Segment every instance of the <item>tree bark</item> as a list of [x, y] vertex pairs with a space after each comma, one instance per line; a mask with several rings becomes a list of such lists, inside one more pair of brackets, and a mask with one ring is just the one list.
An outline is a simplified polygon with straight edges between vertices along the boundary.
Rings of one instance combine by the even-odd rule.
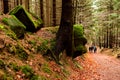
[[5, 14], [9, 12], [8, 0], [3, 0], [4, 8], [4, 12]]
[[22, 5], [22, 0], [20, 0], [20, 5]]
[[71, 56], [69, 57], [73, 56], [73, 41], [72, 43], [73, 39], [73, 36], [72, 38], [73, 34], [73, 13], [72, 4], [72, 0], [62, 0], [62, 13], [60, 27], [57, 34], [56, 41], [57, 39], [56, 43], [55, 52], [56, 60], [59, 61], [59, 54], [65, 50], [66, 50], [66, 52], [67, 56]]
[[28, 12], [29, 12], [29, 0], [25, 0], [25, 7]]
[[56, 0], [53, 0], [53, 26], [56, 26]]
[[[44, 23], [44, 14], [43, 5], [43, 3], [44, 5], [43, 0], [40, 0], [40, 16]], [[44, 24], [43, 22], [43, 24], [42, 27]]]

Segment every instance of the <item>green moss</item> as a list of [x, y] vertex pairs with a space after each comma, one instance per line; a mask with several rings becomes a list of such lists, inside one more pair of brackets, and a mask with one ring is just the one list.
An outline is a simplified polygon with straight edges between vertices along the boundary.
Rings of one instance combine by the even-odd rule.
[[39, 80], [51, 80], [46, 78], [47, 77], [42, 76], [41, 75]]
[[27, 30], [29, 31], [33, 31], [42, 26], [39, 26], [42, 24], [41, 20], [36, 19], [38, 20], [33, 19], [35, 20], [33, 20], [32, 16], [20, 5], [18, 6], [11, 11], [10, 12], [9, 14], [11, 15], [15, 15], [26, 27]]
[[9, 49], [8, 50], [11, 54], [15, 54], [16, 52], [17, 51], [15, 46], [11, 44], [9, 44], [5, 46]]
[[25, 74], [25, 78], [31, 80], [43, 80], [45, 79], [41, 79], [41, 77], [37, 75], [36, 76], [33, 70], [30, 66], [26, 65], [23, 66], [21, 66], [21, 69], [24, 74]]
[[40, 78], [41, 77], [37, 75], [33, 75], [35, 76], [31, 76], [33, 77], [29, 80], [44, 80]]
[[[37, 15], [33, 13], [29, 13], [37, 20], [33, 20], [36, 27], [37, 28], [39, 26], [43, 27], [42, 26], [43, 22], [42, 19], [37, 16], [35, 16]], [[32, 18], [31, 17], [31, 19], [32, 19]]]
[[28, 43], [33, 45], [34, 46], [35, 46], [37, 42], [35, 40], [32, 40], [28, 41]]
[[75, 24], [73, 27], [74, 36], [74, 40], [75, 52], [73, 56], [74, 56], [74, 58], [85, 53], [87, 50], [85, 46], [85, 45], [87, 42], [87, 40], [84, 36], [84, 30], [82, 25], [80, 24]]
[[51, 74], [53, 72], [49, 69], [51, 68], [47, 65], [49, 64], [43, 64], [42, 66], [42, 70], [46, 73]]
[[13, 62], [9, 63], [9, 65], [8, 66], [15, 71], [19, 71], [20, 69], [20, 67], [16, 64], [18, 63], [11, 63]]
[[24, 49], [24, 48], [19, 45], [17, 45], [16, 48], [16, 53], [20, 59], [27, 60], [28, 59], [28, 55]]
[[4, 26], [0, 24], [0, 29], [4, 29]]
[[48, 48], [48, 40], [46, 40], [40, 39], [41, 43], [38, 47], [37, 45], [37, 51], [39, 52], [46, 53], [46, 52]]
[[0, 69], [5, 69], [5, 65], [4, 61], [0, 59]]
[[13, 77], [6, 74], [2, 77], [2, 79], [0, 80], [14, 80]]
[[6, 46], [8, 50], [11, 54], [16, 55], [22, 60], [27, 60], [29, 55], [27, 53], [24, 48], [24, 47], [19, 44], [15, 45], [10, 44], [6, 45]]
[[77, 37], [83, 36], [83, 31], [84, 33], [83, 26], [80, 24], [76, 24], [73, 26], [74, 36]]
[[18, 40], [18, 38], [14, 32], [9, 28], [4, 28], [3, 30], [6, 34], [8, 36], [15, 40]]
[[13, 76], [12, 75], [8, 73], [3, 73], [5, 74], [1, 76], [0, 79], [1, 80], [14, 80]]
[[34, 75], [35, 77], [33, 69], [29, 66], [27, 65], [23, 66], [22, 65], [21, 69], [24, 74], [25, 74], [25, 78], [32, 79], [33, 77]]
[[13, 15], [9, 18], [3, 18], [2, 21], [9, 26], [10, 26], [10, 29], [15, 33], [18, 38], [19, 38], [24, 35], [26, 27]]
[[76, 51], [82, 51], [80, 52], [85, 53], [87, 50], [85, 46], [81, 45], [77, 46], [76, 47]]

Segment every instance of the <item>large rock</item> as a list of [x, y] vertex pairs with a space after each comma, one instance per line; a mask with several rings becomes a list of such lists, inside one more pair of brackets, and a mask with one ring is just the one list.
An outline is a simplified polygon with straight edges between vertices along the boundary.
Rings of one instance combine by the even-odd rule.
[[33, 20], [33, 18], [23, 7], [19, 5], [19, 6], [16, 7], [16, 8], [9, 12], [11, 13], [8, 14], [13, 15], [14, 15], [26, 26], [26, 30], [32, 32], [36, 31], [37, 29], [41, 28], [42, 22], [42, 20], [40, 19], [36, 19], [34, 18]]
[[3, 18], [2, 21], [9, 26], [10, 26], [10, 29], [15, 33], [18, 38], [20, 38], [24, 36], [25, 31], [26, 27], [13, 15], [12, 16]]
[[73, 58], [74, 58], [83, 54], [88, 50], [86, 48], [85, 45], [87, 43], [87, 39], [84, 37], [84, 33], [83, 26], [79, 24], [77, 24], [73, 26], [74, 36], [74, 40], [75, 52], [73, 56]]

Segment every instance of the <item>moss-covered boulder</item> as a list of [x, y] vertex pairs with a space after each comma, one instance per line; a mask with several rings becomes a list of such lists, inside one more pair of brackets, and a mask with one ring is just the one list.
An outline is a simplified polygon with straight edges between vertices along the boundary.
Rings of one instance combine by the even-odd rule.
[[25, 31], [26, 27], [13, 15], [12, 16], [3, 18], [2, 21], [9, 26], [10, 26], [10, 29], [15, 33], [18, 38], [20, 38], [24, 36]]
[[74, 35], [74, 39], [75, 53], [73, 54], [73, 58], [74, 58], [85, 53], [87, 50], [85, 46], [85, 45], [87, 42], [86, 38], [84, 36], [84, 30], [82, 25], [78, 24], [77, 24], [73, 26]]
[[14, 9], [12, 11], [11, 10], [9, 14], [11, 15], [15, 15], [26, 27], [26, 30], [32, 32], [36, 31], [37, 29], [41, 28], [42, 22], [42, 20], [40, 19], [36, 19], [31, 16], [20, 4], [19, 6], [18, 6]]

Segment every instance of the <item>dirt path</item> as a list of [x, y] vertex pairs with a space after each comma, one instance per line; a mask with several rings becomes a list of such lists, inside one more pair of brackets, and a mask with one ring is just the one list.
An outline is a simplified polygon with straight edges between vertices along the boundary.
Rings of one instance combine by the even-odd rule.
[[102, 54], [90, 54], [91, 58], [95, 59], [94, 60], [97, 64], [98, 65], [97, 70], [98, 74], [100, 74], [100, 80], [120, 80], [120, 60], [117, 59], [113, 57]]
[[111, 56], [106, 55], [102, 54], [88, 53], [84, 56], [87, 58], [82, 59], [79, 57], [76, 59], [78, 62], [83, 68], [82, 70], [77, 70], [77, 68], [75, 72], [75, 68], [74, 68], [72, 73], [68, 80], [120, 80], [120, 60], [117, 59]]

